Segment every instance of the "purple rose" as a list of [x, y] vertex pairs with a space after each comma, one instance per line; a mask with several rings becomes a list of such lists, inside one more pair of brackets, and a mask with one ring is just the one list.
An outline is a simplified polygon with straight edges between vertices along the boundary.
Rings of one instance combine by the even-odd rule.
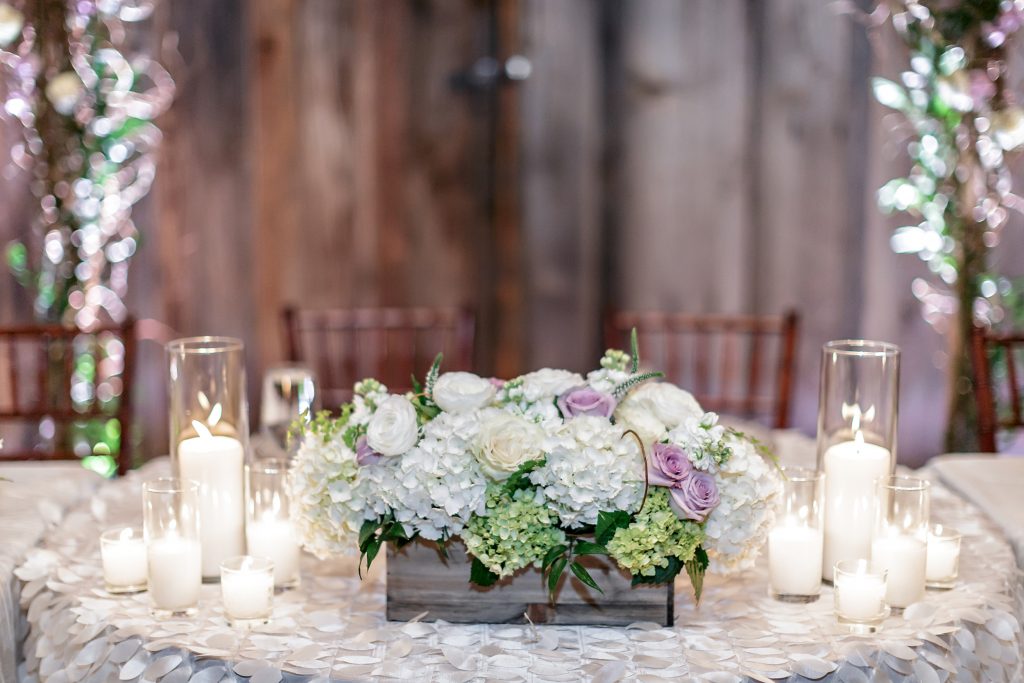
[[688, 476], [693, 469], [692, 463], [683, 448], [675, 444], [661, 443], [655, 443], [652, 449], [647, 465], [649, 484], [657, 486], [674, 487]]
[[557, 405], [563, 417], [567, 419], [573, 417], [584, 415], [595, 416], [607, 418], [613, 414], [617, 405], [617, 401], [612, 395], [598, 391], [585, 385], [570, 389], [557, 398]]
[[718, 505], [720, 498], [717, 486], [712, 475], [694, 470], [691, 474], [670, 489], [671, 498], [670, 505], [680, 518], [688, 519], [698, 522], [703, 522], [711, 511]]
[[369, 446], [367, 442], [367, 437], [365, 435], [358, 437], [356, 443], [356, 461], [359, 466], [365, 466], [375, 464], [383, 457]]
[[505, 384], [506, 380], [494, 377], [490, 377], [489, 381], [493, 387], [497, 390], [501, 390]]

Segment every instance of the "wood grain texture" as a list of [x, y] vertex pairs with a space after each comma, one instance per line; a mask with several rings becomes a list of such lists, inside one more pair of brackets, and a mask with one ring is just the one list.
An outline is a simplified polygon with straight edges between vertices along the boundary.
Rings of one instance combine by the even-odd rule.
[[623, 626], [639, 621], [650, 621], [668, 626], [673, 625], [673, 585], [631, 587], [630, 577], [606, 557], [590, 556], [580, 559], [603, 591], [603, 595], [585, 586], [566, 570], [556, 593], [555, 606], [550, 605], [544, 580], [539, 570], [529, 568], [488, 588], [482, 588], [469, 583], [470, 562], [460, 541], [449, 544], [447, 562], [442, 562], [434, 543], [418, 540], [398, 550], [388, 545], [387, 568], [387, 619], [392, 620], [407, 620], [427, 611], [426, 621], [443, 620], [458, 623], [527, 623], [526, 614], [533, 623]]

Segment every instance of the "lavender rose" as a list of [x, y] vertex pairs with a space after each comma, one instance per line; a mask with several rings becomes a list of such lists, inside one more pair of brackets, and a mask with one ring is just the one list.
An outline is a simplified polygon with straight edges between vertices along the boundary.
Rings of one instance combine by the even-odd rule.
[[572, 388], [566, 391], [558, 397], [556, 403], [564, 418], [570, 418], [584, 415], [608, 418], [613, 414], [617, 405], [616, 399], [610, 394], [598, 391], [585, 385]]
[[367, 437], [364, 435], [359, 437], [356, 442], [356, 461], [359, 466], [365, 466], [375, 464], [381, 460], [382, 456], [371, 448], [367, 442]]
[[682, 447], [674, 444], [662, 443], [657, 443], [652, 446], [651, 454], [648, 460], [648, 480], [651, 485], [669, 487], [675, 487], [687, 477], [693, 470], [693, 466], [688, 456]]
[[720, 498], [717, 486], [712, 475], [703, 472], [693, 471], [685, 478], [670, 489], [671, 500], [670, 505], [680, 518], [688, 519], [698, 522], [703, 522], [711, 511], [719, 504]]

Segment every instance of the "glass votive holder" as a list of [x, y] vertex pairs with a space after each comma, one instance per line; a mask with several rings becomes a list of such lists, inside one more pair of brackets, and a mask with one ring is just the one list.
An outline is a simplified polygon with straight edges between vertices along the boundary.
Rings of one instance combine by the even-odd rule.
[[928, 538], [927, 553], [926, 586], [930, 588], [947, 589], [954, 587], [958, 574], [960, 553], [962, 536], [958, 530], [937, 524], [930, 529]]
[[287, 485], [288, 461], [284, 459], [263, 459], [246, 465], [248, 487], [246, 537], [248, 555], [269, 558], [274, 566], [274, 581], [277, 588], [292, 588], [298, 585], [300, 580], [299, 567], [300, 550], [294, 526], [290, 518], [289, 498]]
[[813, 469], [794, 467], [783, 467], [783, 492], [778, 505], [776, 526], [769, 533], [769, 562], [771, 595], [776, 599], [787, 602], [812, 602], [818, 599], [821, 587], [821, 568], [823, 548], [822, 510], [823, 474]]
[[102, 565], [106, 592], [114, 594], [136, 593], [146, 590], [148, 573], [147, 551], [142, 528], [126, 526], [109, 529], [101, 534], [100, 539]]
[[272, 613], [274, 586], [274, 566], [271, 559], [246, 555], [229, 558], [221, 564], [221, 590], [225, 616], [232, 627], [250, 627], [268, 623]]
[[863, 559], [839, 561], [834, 567], [834, 587], [835, 611], [838, 622], [847, 627], [854, 633], [864, 634], [875, 632], [890, 612], [885, 600], [887, 577], [887, 571]]
[[197, 614], [202, 578], [198, 519], [199, 489], [197, 482], [175, 478], [159, 478], [145, 483], [143, 492], [144, 534], [146, 541], [148, 573], [148, 589], [152, 602], [152, 613], [159, 618], [191, 616]]
[[887, 570], [887, 587], [886, 602], [893, 609], [903, 609], [925, 597], [927, 546], [929, 515], [929, 482], [919, 478], [899, 476], [879, 478], [878, 488], [875, 535], [872, 544], [871, 560], [875, 565]]

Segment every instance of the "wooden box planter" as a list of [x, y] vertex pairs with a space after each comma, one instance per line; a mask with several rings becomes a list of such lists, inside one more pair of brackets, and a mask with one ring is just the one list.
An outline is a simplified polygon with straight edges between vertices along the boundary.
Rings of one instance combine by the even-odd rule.
[[661, 586], [631, 586], [631, 577], [605, 556], [586, 556], [579, 559], [603, 590], [603, 594], [589, 588], [566, 571], [557, 590], [555, 605], [551, 605], [541, 571], [530, 567], [485, 589], [469, 582], [471, 562], [462, 543], [457, 541], [449, 544], [447, 561], [441, 560], [435, 543], [418, 540], [398, 550], [389, 544], [387, 560], [387, 616], [388, 620], [405, 621], [427, 611], [427, 621], [441, 620], [458, 623], [526, 623], [526, 614], [533, 623], [585, 625], [622, 626], [639, 621], [648, 621], [671, 627], [674, 619], [674, 589], [672, 584]]

